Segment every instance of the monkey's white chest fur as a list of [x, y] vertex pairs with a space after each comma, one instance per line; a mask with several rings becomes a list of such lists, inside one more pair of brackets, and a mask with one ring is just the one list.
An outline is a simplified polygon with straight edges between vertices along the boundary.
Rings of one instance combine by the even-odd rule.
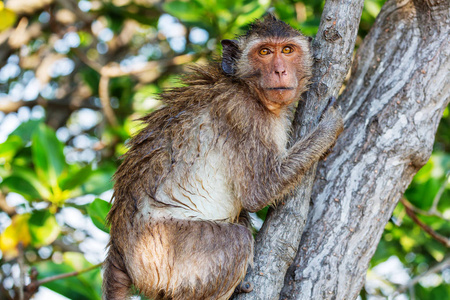
[[185, 149], [180, 157], [173, 157], [178, 161], [173, 169], [158, 188], [155, 195], [156, 203], [149, 201], [143, 201], [142, 213], [154, 218], [167, 217], [173, 217], [179, 219], [193, 219], [234, 221], [238, 216], [241, 209], [241, 202], [233, 195], [230, 183], [228, 165], [227, 161], [221, 152], [219, 146], [213, 147], [213, 139], [214, 135], [209, 118], [205, 117], [197, 120], [198, 124], [193, 131], [186, 135], [183, 145], [189, 145], [189, 149]]
[[[225, 175], [225, 165], [223, 161], [223, 157], [217, 151], [210, 151], [207, 153], [201, 153], [198, 159], [191, 165], [187, 163], [183, 163], [179, 169], [170, 174], [171, 178], [165, 181], [157, 190], [156, 196], [159, 201], [170, 204], [168, 207], [153, 209], [151, 215], [155, 217], [162, 216], [169, 214], [175, 218], [179, 218], [183, 219], [190, 218], [212, 220], [229, 220], [236, 218], [240, 211], [240, 202], [232, 195], [230, 186], [228, 186], [228, 180]], [[188, 172], [183, 172], [186, 170], [191, 170]]]

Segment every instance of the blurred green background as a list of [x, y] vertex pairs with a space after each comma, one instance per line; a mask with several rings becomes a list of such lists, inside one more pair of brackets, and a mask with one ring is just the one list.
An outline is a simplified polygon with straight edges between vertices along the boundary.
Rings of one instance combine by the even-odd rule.
[[[157, 94], [164, 89], [179, 85], [179, 74], [187, 70], [190, 63], [201, 64], [220, 55], [220, 40], [243, 33], [246, 25], [269, 11], [311, 37], [317, 32], [324, 1], [216, 0], [174, 1], [140, 0], [82, 1], [70, 0], [12, 0], [0, 3], [0, 273], [0, 299], [20, 299], [20, 287], [41, 280], [42, 286], [33, 299], [101, 299], [101, 264], [108, 237], [108, 229], [103, 222], [110, 205], [112, 176], [126, 150], [126, 140], [141, 126], [135, 120], [160, 106]], [[366, 285], [359, 296], [363, 299], [382, 299], [397, 293], [396, 299], [450, 299], [450, 269], [442, 268], [448, 260], [448, 247], [443, 244], [450, 234], [450, 192], [449, 187], [450, 155], [450, 119], [447, 107], [439, 128], [433, 153], [429, 162], [416, 176], [387, 226], [368, 272]], [[368, 32], [384, 2], [380, 0], [366, 0], [358, 35], [356, 48]], [[79, 275], [48, 281], [44, 278], [79, 270]], [[418, 217], [419, 221], [413, 221], [404, 205], [410, 206], [409, 212]], [[421, 228], [426, 226], [437, 238], [432, 237]], [[417, 283], [408, 288], [402, 287], [415, 279]], [[262, 223], [255, 214], [255, 225]]]

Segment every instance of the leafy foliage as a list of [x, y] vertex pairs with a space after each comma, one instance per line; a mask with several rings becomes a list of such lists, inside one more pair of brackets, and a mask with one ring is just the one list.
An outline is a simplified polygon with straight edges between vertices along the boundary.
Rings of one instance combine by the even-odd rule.
[[[45, 287], [70, 299], [100, 299], [101, 269], [94, 264], [101, 263], [109, 229], [104, 219], [109, 210], [113, 175], [122, 155], [126, 152], [126, 140], [143, 125], [135, 120], [162, 105], [156, 95], [163, 89], [179, 85], [177, 74], [184, 72], [187, 63], [201, 63], [207, 59], [214, 59], [220, 51], [220, 40], [243, 32], [247, 24], [269, 11], [311, 36], [317, 32], [324, 3], [320, 0], [222, 0], [167, 1], [163, 2], [130, 0], [94, 1], [83, 0], [55, 1], [40, 0], [25, 6], [21, 0], [11, 0], [0, 3], [0, 210], [0, 299], [18, 299], [20, 284], [18, 270], [33, 282], [76, 271], [77, 276], [70, 276], [42, 283]], [[361, 294], [362, 298], [390, 294], [399, 286], [399, 282], [377, 275], [377, 267], [393, 257], [400, 259], [400, 269], [407, 273], [407, 279], [424, 273], [431, 266], [446, 260], [448, 249], [427, 234], [406, 215], [404, 207], [400, 203], [387, 226], [369, 271], [368, 284]], [[447, 109], [437, 135], [436, 151], [427, 165], [418, 174], [404, 196], [417, 210], [420, 220], [439, 234], [449, 237], [450, 198], [447, 175], [450, 168], [449, 114]], [[417, 299], [446, 299], [450, 297], [449, 284], [450, 274], [437, 272], [438, 279], [418, 282], [413, 291]], [[366, 0], [359, 30], [359, 42], [367, 33], [385, 0]], [[369, 284], [371, 275], [379, 276], [385, 284]], [[267, 213], [266, 209], [256, 215], [263, 220]], [[36, 267], [37, 277], [29, 270]], [[44, 298], [39, 290], [37, 297]]]

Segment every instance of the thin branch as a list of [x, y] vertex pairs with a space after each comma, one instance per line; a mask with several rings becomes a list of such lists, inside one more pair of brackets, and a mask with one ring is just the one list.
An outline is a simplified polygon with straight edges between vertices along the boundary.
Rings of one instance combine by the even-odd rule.
[[103, 66], [97, 62], [88, 58], [85, 53], [77, 48], [74, 48], [70, 50], [85, 64], [96, 71], [100, 74]]
[[57, 1], [60, 5], [74, 13], [77, 17], [79, 19], [86, 23], [90, 24], [93, 22], [94, 18], [88, 14], [82, 11], [81, 10], [78, 6], [76, 1], [68, 0], [57, 0]]
[[18, 247], [19, 253], [18, 257], [19, 273], [19, 300], [24, 300], [24, 296], [25, 278], [25, 271], [24, 254], [24, 250], [23, 243], [21, 242], [19, 242]]
[[111, 106], [109, 92], [109, 83], [110, 77], [108, 76], [102, 75], [99, 82], [99, 96], [105, 116], [109, 124], [114, 127], [118, 127], [118, 121]]
[[1, 267], [0, 270], [0, 299], [10, 300], [14, 300], [13, 299], [10, 295], [8, 290], [4, 287], [4, 284], [3, 284], [6, 277], [4, 272]]
[[416, 284], [423, 278], [431, 274], [434, 274], [439, 272], [450, 266], [450, 257], [447, 257], [447, 258], [434, 266], [427, 271], [413, 278], [406, 284], [401, 286], [396, 290], [392, 296], [393, 298], [398, 295], [405, 292], [408, 289], [412, 287]]
[[38, 290], [39, 286], [40, 286], [49, 282], [70, 277], [78, 276], [79, 275], [90, 271], [102, 266], [103, 263], [99, 263], [90, 267], [77, 271], [61, 274], [44, 278], [40, 280], [32, 280], [36, 278], [37, 274], [32, 275], [34, 276], [30, 276], [32, 279], [31, 283], [26, 286], [25, 286], [24, 290], [30, 298]]
[[450, 248], [450, 239], [447, 238], [434, 231], [433, 229], [421, 221], [415, 214], [413, 208], [414, 206], [404, 198], [401, 198], [400, 200], [404, 206], [406, 210], [406, 212], [416, 224], [420, 226], [423, 230], [433, 237], [433, 238], [447, 247]]
[[83, 52], [78, 49], [74, 48], [72, 50], [74, 54], [78, 56], [81, 61], [96, 71], [102, 76], [106, 76], [110, 78], [114, 78], [124, 76], [139, 76], [139, 74], [144, 72], [151, 71], [158, 68], [163, 67], [173, 66], [185, 64], [193, 61], [199, 57], [199, 54], [185, 54], [181, 55], [168, 59], [164, 59], [157, 61], [150, 61], [146, 63], [137, 69], [130, 68], [129, 70], [126, 70], [117, 63], [115, 62], [111, 62], [105, 65], [102, 65], [97, 62], [90, 59]]
[[438, 211], [434, 211], [431, 209], [427, 211], [421, 209], [414, 206], [412, 206], [412, 209], [415, 213], [427, 216], [435, 216], [441, 218], [445, 220], [450, 220], [450, 218], [446, 217], [441, 213]]
[[78, 51], [77, 52], [80, 58], [84, 62], [99, 72], [101, 76], [99, 84], [99, 95], [105, 116], [111, 126], [116, 127], [118, 126], [118, 121], [110, 104], [109, 85], [110, 78], [112, 78], [130, 75], [134, 75], [151, 70], [156, 69], [162, 66], [179, 65], [192, 61], [197, 56], [190, 54], [181, 55], [167, 60], [147, 62], [143, 67], [136, 70], [123, 70], [119, 64], [112, 62], [100, 68], [99, 64], [88, 59], [85, 55]]
[[427, 211], [418, 208], [414, 206], [411, 206], [412, 210], [416, 213], [423, 215], [430, 216], [436, 216], [445, 220], [450, 221], [450, 218], [446, 217], [440, 212], [438, 211], [437, 207], [441, 199], [442, 195], [446, 188], [449, 182], [450, 175], [449, 171], [446, 175], [445, 179], [437, 193], [434, 198], [433, 201], [431, 208]]
[[448, 184], [448, 181], [450, 176], [450, 172], [447, 172], [445, 179], [437, 193], [433, 201], [433, 203], [429, 211], [429, 213], [435, 214], [439, 214], [438, 210], [437, 209], [438, 204], [442, 196], [442, 195], [446, 188]]
[[70, 277], [77, 276], [84, 273], [88, 272], [97, 268], [101, 267], [103, 263], [99, 263], [99, 264], [94, 265], [85, 269], [84, 269], [77, 271], [66, 273], [48, 277], [37, 281], [36, 283], [39, 285], [40, 285], [53, 281]]
[[[0, 98], [0, 112], [7, 114], [13, 112], [17, 112], [19, 108], [24, 107], [33, 107], [36, 105], [40, 105], [44, 107], [53, 107], [57, 108], [58, 107], [62, 108], [68, 107], [72, 110], [76, 110], [82, 108], [87, 108], [99, 111], [100, 107], [86, 103], [78, 105], [69, 102], [64, 99], [60, 99], [48, 101], [42, 98], [36, 100], [28, 101], [15, 101], [11, 99], [5, 98]], [[86, 98], [80, 102], [85, 102]]]

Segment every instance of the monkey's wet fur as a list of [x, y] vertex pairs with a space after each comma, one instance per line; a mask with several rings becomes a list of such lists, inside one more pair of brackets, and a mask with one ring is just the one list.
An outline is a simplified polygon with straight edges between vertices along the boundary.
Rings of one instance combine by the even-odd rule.
[[[143, 118], [146, 127], [129, 141], [129, 149], [116, 173], [112, 208], [107, 218], [111, 228], [108, 254], [104, 266], [103, 299], [129, 299], [133, 287], [150, 299], [228, 299], [243, 279], [253, 258], [253, 241], [249, 213], [275, 203], [297, 185], [305, 171], [328, 151], [344, 128], [340, 114], [332, 105], [324, 112], [318, 125], [311, 133], [287, 148], [291, 125], [293, 106], [307, 88], [311, 76], [312, 60], [308, 37], [269, 14], [261, 21], [254, 22], [246, 34], [234, 40], [224, 40], [222, 62], [193, 67], [193, 72], [183, 80], [185, 85], [160, 94], [165, 106]], [[236, 290], [249, 292], [252, 283]]]

